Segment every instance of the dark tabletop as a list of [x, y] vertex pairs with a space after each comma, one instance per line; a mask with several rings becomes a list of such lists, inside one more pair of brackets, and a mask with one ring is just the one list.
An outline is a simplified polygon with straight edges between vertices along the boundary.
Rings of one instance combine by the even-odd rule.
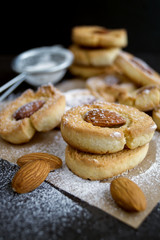
[[[55, 187], [51, 184], [45, 182], [33, 192], [20, 195], [12, 191], [11, 186], [11, 181], [13, 176], [19, 167], [4, 160], [0, 160], [0, 240], [4, 239], [8, 240], [13, 239], [20, 240], [31, 239], [56, 239], [64, 239], [68, 240], [77, 239], [96, 239], [100, 240], [105, 239], [127, 239], [131, 240], [144, 239], [160, 239], [160, 203], [155, 207], [151, 213], [141, 225], [138, 229], [134, 229], [114, 218], [108, 214], [95, 207], [93, 207], [77, 198]], [[16, 75], [10, 68], [10, 64], [14, 56], [0, 56], [0, 83], [2, 85]], [[160, 55], [147, 53], [138, 53], [135, 55], [145, 60], [156, 70], [160, 72]], [[18, 93], [30, 87], [25, 81], [23, 84], [16, 89], [15, 93]]]

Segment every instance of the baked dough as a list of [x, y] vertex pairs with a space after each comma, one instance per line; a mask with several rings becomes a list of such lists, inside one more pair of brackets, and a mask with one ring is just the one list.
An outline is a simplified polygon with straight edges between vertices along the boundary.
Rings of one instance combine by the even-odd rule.
[[147, 154], [149, 146], [149, 143], [140, 147], [130, 150], [132, 149], [125, 149], [119, 152], [115, 153], [99, 155], [100, 154], [92, 154], [79, 151], [75, 149], [68, 145], [66, 148], [65, 155], [65, 160], [68, 167], [72, 172], [82, 178], [92, 180], [102, 180], [110, 178], [120, 174], [135, 167], [140, 163], [141, 163]]
[[[100, 154], [117, 152], [122, 150], [125, 146], [131, 149], [133, 149], [143, 145], [149, 142], [152, 138], [156, 128], [156, 126], [151, 117], [135, 108], [119, 104], [113, 103], [96, 103], [91, 105], [79, 106], [71, 109], [64, 114], [61, 121], [61, 132], [64, 139], [68, 144], [77, 149], [81, 151]], [[88, 122], [88, 116], [90, 117], [91, 122]], [[105, 116], [106, 112], [108, 113], [108, 117]], [[116, 123], [122, 123], [121, 126]], [[108, 127], [106, 126], [109, 121]], [[92, 113], [91, 118], [90, 113]]]
[[121, 70], [121, 71], [133, 81], [141, 86], [149, 85], [153, 84], [160, 85], [160, 75], [150, 67], [149, 66], [149, 65], [142, 60], [134, 56], [133, 55], [123, 51], [121, 51], [117, 58], [116, 57], [115, 63]]
[[140, 110], [143, 111], [150, 111], [157, 107], [160, 103], [160, 92], [158, 87], [154, 85], [149, 85], [139, 88], [138, 90], [131, 92], [132, 93], [126, 92], [120, 93], [118, 99], [119, 103], [135, 107]]
[[157, 126], [157, 130], [159, 130], [160, 132], [160, 106], [156, 108], [152, 111], [152, 117]]
[[105, 27], [97, 26], [75, 26], [72, 30], [71, 36], [73, 42], [79, 45], [91, 47], [118, 47], [123, 48], [121, 47], [126, 47], [128, 43], [127, 34], [126, 30], [124, 29], [106, 29]]
[[[30, 89], [26, 90], [22, 95], [15, 100], [8, 104], [9, 105], [0, 112], [0, 136], [7, 141], [11, 143], [18, 144], [28, 142], [34, 135], [36, 131], [44, 132], [48, 131], [57, 126], [60, 122], [65, 109], [65, 97], [61, 94], [62, 93], [50, 84], [38, 87], [37, 93]], [[39, 101], [43, 102], [39, 109], [34, 110], [36, 106]], [[27, 116], [26, 113], [30, 113]]]
[[98, 98], [103, 99], [106, 101], [112, 102], [116, 102], [117, 101], [120, 94], [122, 93], [126, 93], [131, 92], [136, 89], [136, 85], [128, 80], [129, 79], [122, 74], [118, 73], [113, 73], [115, 74], [104, 75], [88, 78], [86, 82], [86, 88], [90, 90], [91, 94]]
[[74, 64], [71, 65], [69, 69], [70, 73], [75, 76], [80, 77], [85, 79], [90, 77], [99, 75], [103, 74], [107, 74], [112, 73], [116, 71], [116, 67], [114, 65], [110, 66], [106, 66], [100, 67], [89, 66], [79, 65], [74, 63]]
[[70, 50], [71, 50], [74, 56], [74, 62], [77, 64], [88, 66], [102, 66], [111, 65], [114, 61], [120, 51], [120, 49], [118, 48], [99, 48], [95, 49], [87, 48], [83, 48], [77, 45], [74, 44], [70, 46]]

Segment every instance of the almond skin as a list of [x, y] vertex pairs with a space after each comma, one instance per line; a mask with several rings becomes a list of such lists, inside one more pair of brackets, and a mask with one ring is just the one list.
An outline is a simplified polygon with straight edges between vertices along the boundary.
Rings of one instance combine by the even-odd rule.
[[39, 160], [34, 160], [36, 161], [29, 162], [20, 168], [18, 172], [15, 175], [12, 181], [12, 188], [15, 192], [20, 193], [26, 193], [32, 191], [38, 187], [46, 178], [47, 177], [49, 172], [50, 172], [50, 165], [47, 161]]
[[50, 171], [52, 171], [61, 167], [62, 167], [62, 160], [56, 156], [51, 154], [45, 153], [38, 152], [34, 153], [30, 153], [22, 156], [17, 160], [17, 164], [21, 167], [27, 163], [33, 161], [38, 160], [42, 160], [47, 161], [50, 165]]
[[135, 212], [144, 211], [146, 208], [147, 202], [146, 204], [146, 199], [144, 194], [137, 184], [127, 178], [123, 177], [120, 177], [115, 179], [111, 182], [110, 189], [110, 190], [112, 197], [119, 206], [125, 210], [131, 212]]
[[94, 109], [90, 111], [89, 111], [85, 114], [84, 119], [87, 122], [92, 123], [92, 125], [102, 127], [119, 127], [125, 124], [126, 122], [126, 121], [122, 116], [115, 112], [104, 109]]
[[43, 100], [35, 100], [37, 101], [30, 102], [24, 105], [19, 108], [18, 108], [16, 112], [14, 112], [13, 117], [14, 118], [18, 121], [19, 120], [26, 118], [28, 118], [34, 113], [37, 111], [44, 105], [45, 101]]

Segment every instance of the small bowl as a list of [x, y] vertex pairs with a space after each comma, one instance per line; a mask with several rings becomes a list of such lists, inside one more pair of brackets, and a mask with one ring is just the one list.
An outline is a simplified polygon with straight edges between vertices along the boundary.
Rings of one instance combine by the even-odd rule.
[[74, 58], [72, 52], [69, 50], [62, 47], [62, 46], [57, 45], [55, 46], [47, 47], [35, 48], [24, 52], [19, 55], [13, 60], [12, 65], [12, 69], [17, 72], [20, 73], [25, 73], [26, 79], [25, 77], [25, 81], [34, 86], [38, 86], [49, 83], [50, 82], [54, 84], [58, 82], [62, 79], [66, 72], [68, 67], [72, 64]]

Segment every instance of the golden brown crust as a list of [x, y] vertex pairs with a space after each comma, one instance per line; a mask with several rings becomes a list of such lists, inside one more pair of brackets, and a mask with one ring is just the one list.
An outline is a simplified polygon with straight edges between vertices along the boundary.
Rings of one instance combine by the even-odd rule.
[[[65, 108], [65, 97], [55, 88], [50, 84], [48, 85], [42, 86], [38, 88], [37, 93], [30, 89], [26, 90], [22, 95], [12, 102], [4, 109], [0, 113], [0, 136], [4, 139], [12, 143], [17, 144], [28, 142], [32, 138], [36, 131], [46, 131], [50, 130], [55, 127], [60, 123], [61, 117], [63, 115]], [[14, 117], [14, 113], [21, 107], [37, 100], [42, 100], [45, 102], [41, 108], [35, 112], [29, 117], [17, 120]]]
[[120, 50], [119, 48], [99, 48], [97, 49], [83, 48], [75, 44], [74, 44], [70, 46], [70, 49], [74, 55], [74, 60], [75, 64], [78, 64], [88, 66], [102, 66], [111, 65], [114, 61], [118, 54]]
[[130, 93], [120, 93], [120, 95], [118, 97], [118, 101], [119, 103], [135, 107], [140, 110], [143, 111], [150, 111], [157, 107], [160, 103], [160, 92], [158, 87], [154, 85], [149, 85], [140, 88], [137, 90]]
[[95, 97], [106, 100], [106, 101], [113, 102], [117, 101], [119, 94], [131, 92], [136, 89], [136, 85], [128, 80], [125, 76], [119, 73], [115, 73], [111, 74], [107, 74], [95, 77], [88, 78], [86, 82], [86, 86]]
[[152, 113], [152, 117], [157, 126], [157, 130], [159, 130], [160, 132], [160, 106], [156, 108], [155, 108]]
[[[153, 136], [156, 126], [151, 117], [135, 108], [119, 104], [111, 103], [95, 103], [95, 104], [76, 107], [68, 111], [63, 115], [61, 123], [61, 132], [64, 139], [67, 143], [78, 150], [87, 152], [100, 154], [117, 152], [122, 150], [126, 146], [131, 149], [141, 146], [149, 142]], [[91, 110], [95, 110], [97, 115], [100, 109], [106, 109], [114, 112], [122, 116], [127, 122], [122, 126], [117, 128], [104, 127], [94, 126], [90, 123], [84, 121], [85, 114]]]
[[140, 85], [141, 86], [149, 85], [153, 84], [160, 85], [160, 77], [158, 73], [154, 71], [151, 67], [142, 60], [134, 56], [133, 55], [123, 51], [121, 51], [117, 58], [116, 57], [115, 63], [125, 75], [129, 77], [134, 82]]
[[80, 177], [85, 179], [96, 180], [102, 180], [113, 177], [122, 173], [135, 167], [141, 162], [142, 162], [146, 155], [148, 151], [149, 144], [147, 144], [140, 147], [136, 148], [132, 150], [128, 149], [125, 149], [119, 152], [115, 153], [99, 155], [82, 152], [75, 149], [68, 145], [66, 148], [65, 155], [65, 160], [68, 167], [72, 172]]
[[83, 78], [88, 78], [94, 76], [100, 75], [103, 74], [107, 74], [115, 72], [116, 69], [114, 65], [110, 66], [99, 67], [89, 66], [85, 66], [76, 64], [72, 64], [69, 69], [70, 73], [75, 76]]
[[77, 26], [72, 29], [72, 41], [77, 44], [79, 45], [91, 47], [118, 47], [123, 48], [121, 47], [126, 47], [128, 42], [127, 37], [127, 33], [125, 29], [106, 29], [105, 27], [97, 26]]
[[57, 89], [51, 85], [47, 85], [39, 88], [35, 95], [36, 95], [36, 97], [41, 99], [42, 98], [46, 99], [46, 102], [40, 110], [35, 113], [31, 116], [31, 120], [33, 125], [36, 129], [38, 131], [43, 132], [48, 131], [52, 129], [57, 126], [60, 122], [65, 109], [65, 98], [63, 94]]

